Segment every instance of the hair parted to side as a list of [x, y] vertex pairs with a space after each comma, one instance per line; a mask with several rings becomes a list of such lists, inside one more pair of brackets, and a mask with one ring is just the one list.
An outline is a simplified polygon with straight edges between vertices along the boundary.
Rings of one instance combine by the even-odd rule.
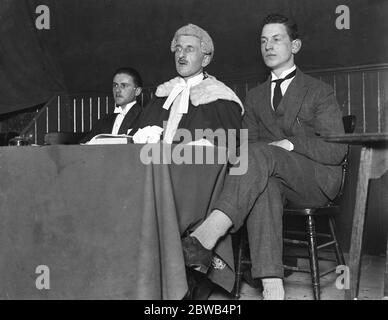
[[269, 24], [278, 23], [282, 24], [286, 27], [287, 31], [288, 34], [291, 40], [300, 39], [300, 35], [298, 31], [298, 27], [295, 21], [291, 18], [289, 18], [283, 15], [275, 13], [273, 13], [268, 15], [264, 18], [261, 27], [261, 31], [265, 25]]
[[190, 23], [178, 29], [175, 33], [173, 38], [171, 42], [171, 51], [175, 53], [177, 38], [181, 35], [183, 35], [194, 36], [200, 39], [202, 53], [203, 53], [210, 56], [210, 61], [213, 57], [214, 53], [214, 46], [213, 41], [209, 34], [205, 30], [200, 27], [196, 25]]
[[143, 86], [143, 82], [139, 72], [135, 69], [131, 67], [119, 67], [114, 73], [112, 78], [119, 74], [125, 74], [132, 77], [133, 81], [137, 88], [138, 87], [142, 88]]

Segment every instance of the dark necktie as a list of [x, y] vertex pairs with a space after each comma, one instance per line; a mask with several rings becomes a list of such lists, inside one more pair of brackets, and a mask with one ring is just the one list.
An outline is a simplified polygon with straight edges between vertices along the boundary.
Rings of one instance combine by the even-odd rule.
[[295, 76], [296, 74], [296, 68], [295, 70], [282, 79], [273, 80], [271, 81], [275, 83], [274, 95], [273, 96], [273, 101], [272, 101], [275, 112], [283, 96], [282, 94], [281, 87], [280, 87], [282, 82]]

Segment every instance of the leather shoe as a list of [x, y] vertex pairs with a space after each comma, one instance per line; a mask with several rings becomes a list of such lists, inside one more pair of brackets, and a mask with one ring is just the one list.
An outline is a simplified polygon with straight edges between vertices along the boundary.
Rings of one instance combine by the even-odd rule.
[[187, 236], [182, 239], [182, 245], [185, 263], [187, 267], [193, 268], [198, 271], [206, 274], [211, 264], [213, 255], [211, 250], [205, 249], [196, 237]]
[[186, 268], [186, 274], [188, 282], [188, 291], [183, 300], [207, 300], [211, 294], [213, 290], [213, 283], [209, 280], [205, 274], [196, 271], [190, 268]]

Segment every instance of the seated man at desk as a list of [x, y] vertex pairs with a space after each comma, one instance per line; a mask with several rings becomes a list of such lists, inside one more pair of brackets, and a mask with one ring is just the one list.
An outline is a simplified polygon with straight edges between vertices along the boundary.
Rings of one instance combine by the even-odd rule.
[[81, 143], [85, 143], [98, 134], [128, 134], [133, 125], [142, 111], [142, 107], [136, 100], [141, 93], [143, 84], [139, 72], [133, 68], [127, 67], [116, 69], [113, 79], [113, 95], [115, 103], [114, 114], [108, 114], [96, 122], [92, 129], [92, 131], [82, 138]]
[[[206, 144], [210, 143], [220, 145], [224, 142], [229, 144], [229, 141], [218, 139], [216, 131], [226, 133], [226, 139], [239, 139], [239, 131], [242, 126], [243, 105], [235, 93], [226, 85], [204, 72], [204, 68], [208, 66], [214, 56], [214, 45], [212, 39], [206, 31], [195, 25], [189, 24], [177, 29], [171, 43], [171, 50], [174, 54], [175, 60], [175, 65], [178, 76], [158, 86], [154, 97], [144, 109], [138, 121], [133, 129], [133, 139], [135, 143], [146, 143], [162, 141], [170, 145], [175, 141], [182, 142], [180, 138], [180, 132], [190, 133], [191, 141], [197, 144]], [[187, 212], [181, 211], [179, 215], [180, 221], [189, 221], [194, 222], [203, 217], [187, 216]], [[191, 273], [188, 273], [190, 290], [189, 295], [192, 299], [196, 284]], [[196, 136], [196, 129], [209, 130], [205, 136]], [[235, 131], [227, 132], [230, 128]], [[188, 230], [180, 230], [185, 233]]]
[[186, 129], [191, 133], [192, 141], [204, 138], [195, 139], [195, 129], [210, 129], [214, 131], [218, 129], [241, 129], [241, 119], [243, 111], [242, 103], [232, 90], [214, 77], [207, 74], [203, 70], [212, 60], [214, 53], [214, 45], [212, 39], [206, 31], [196, 25], [188, 24], [177, 30], [171, 42], [171, 50], [175, 56], [175, 65], [178, 76], [158, 86], [154, 97], [145, 108], [133, 130], [135, 143], [156, 142], [160, 140], [167, 143], [171, 143], [180, 138], [174, 139], [178, 129]]
[[325, 142], [320, 136], [344, 133], [340, 110], [330, 86], [305, 74], [295, 66], [294, 57], [300, 50], [301, 44], [296, 25], [292, 20], [280, 15], [270, 15], [263, 20], [261, 36], [261, 51], [264, 62], [272, 71], [266, 82], [248, 92], [246, 103], [246, 113], [243, 120], [243, 126], [247, 128], [249, 136], [248, 153], [248, 172], [242, 175], [228, 175], [219, 198], [214, 205], [211, 214], [187, 237], [183, 239], [186, 265], [198, 268], [206, 273], [212, 263], [212, 251], [220, 238], [224, 236], [228, 231], [235, 232], [246, 222], [252, 263], [252, 277], [262, 279], [264, 299], [284, 299], [282, 251], [283, 246], [282, 229], [283, 206], [286, 202], [296, 205], [318, 206], [327, 204], [338, 192], [341, 180], [341, 164], [346, 151], [346, 146]]

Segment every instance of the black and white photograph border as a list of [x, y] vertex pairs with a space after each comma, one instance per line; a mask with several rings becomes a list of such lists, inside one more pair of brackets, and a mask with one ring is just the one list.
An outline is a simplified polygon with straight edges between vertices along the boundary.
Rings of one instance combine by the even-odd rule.
[[[153, 313], [160, 300], [205, 300], [209, 303], [223, 302], [222, 307], [207, 312], [241, 314], [235, 303], [245, 300], [364, 300], [388, 300], [388, 150], [388, 18], [388, 1], [384, 0], [183, 0], [0, 0], [0, 300], [154, 300]], [[252, 235], [251, 216], [265, 206], [247, 198], [256, 191], [255, 199], [266, 193], [274, 178], [282, 185], [283, 217], [277, 228], [282, 240], [282, 266], [275, 266], [271, 253], [258, 265], [248, 242], [266, 238]], [[295, 184], [309, 186], [308, 173], [315, 182], [297, 206], [291, 206], [296, 192], [279, 168], [303, 173], [292, 161], [300, 158], [314, 163]], [[266, 296], [270, 279], [281, 279], [281, 294]], [[297, 24], [297, 31], [283, 22], [262, 22], [271, 15], [280, 15]], [[269, 164], [258, 169], [268, 171], [268, 181], [249, 170], [253, 162]], [[100, 134], [106, 138], [105, 142], [87, 144]], [[235, 197], [242, 218], [238, 218], [232, 203]], [[255, 178], [263, 188], [247, 188]], [[313, 195], [318, 189], [325, 203]], [[275, 235], [268, 235], [269, 242], [275, 241]], [[273, 25], [281, 29], [264, 28]]]

